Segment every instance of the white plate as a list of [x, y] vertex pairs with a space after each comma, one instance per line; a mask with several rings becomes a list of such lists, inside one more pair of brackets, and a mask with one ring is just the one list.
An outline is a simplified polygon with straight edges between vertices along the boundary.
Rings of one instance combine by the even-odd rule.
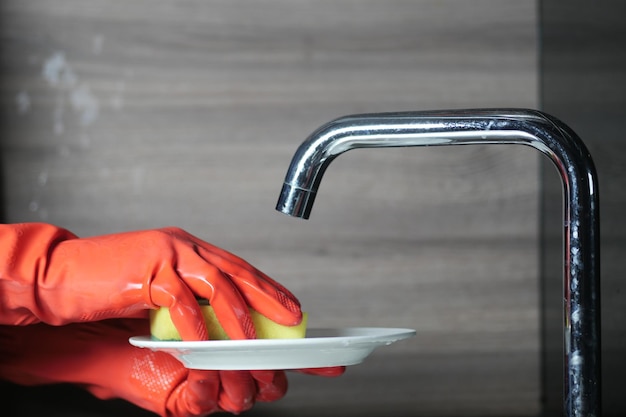
[[415, 330], [400, 328], [386, 328], [355, 327], [338, 329], [308, 329], [306, 338], [298, 339], [260, 339], [238, 340], [188, 341], [162, 341], [152, 340], [150, 336], [136, 336], [129, 339], [132, 345], [153, 350], [166, 352], [174, 356], [190, 369], [225, 370], [294, 369], [354, 365], [360, 363], [377, 348], [415, 335]]

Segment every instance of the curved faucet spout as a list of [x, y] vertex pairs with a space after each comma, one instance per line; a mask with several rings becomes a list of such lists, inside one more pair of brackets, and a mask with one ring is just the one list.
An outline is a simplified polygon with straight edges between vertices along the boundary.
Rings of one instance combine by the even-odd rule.
[[600, 416], [600, 336], [599, 209], [597, 175], [590, 154], [578, 136], [567, 126], [552, 116], [535, 110], [515, 109], [487, 110], [489, 109], [365, 114], [342, 117], [320, 127], [298, 148], [289, 166], [276, 209], [293, 217], [309, 218], [324, 172], [333, 159], [342, 153], [354, 148], [407, 147], [481, 144], [518, 144], [532, 146], [553, 161], [562, 179], [564, 194], [564, 301], [564, 348], [565, 352], [564, 405], [566, 416]]

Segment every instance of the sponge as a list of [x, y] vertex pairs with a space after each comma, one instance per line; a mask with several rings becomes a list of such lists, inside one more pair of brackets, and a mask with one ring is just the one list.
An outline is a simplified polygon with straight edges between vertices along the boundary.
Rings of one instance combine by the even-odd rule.
[[[306, 334], [306, 329], [308, 316], [306, 312], [303, 312], [302, 322], [294, 326], [287, 326], [281, 325], [273, 321], [254, 310], [250, 308], [250, 313], [258, 339], [283, 339], [304, 338]], [[152, 339], [166, 341], [181, 340], [181, 337], [174, 325], [171, 319], [170, 313], [168, 308], [162, 307], [161, 308], [150, 311], [150, 330]], [[213, 307], [209, 305], [201, 305], [200, 307], [206, 323], [210, 340], [226, 340], [230, 339], [216, 317]]]

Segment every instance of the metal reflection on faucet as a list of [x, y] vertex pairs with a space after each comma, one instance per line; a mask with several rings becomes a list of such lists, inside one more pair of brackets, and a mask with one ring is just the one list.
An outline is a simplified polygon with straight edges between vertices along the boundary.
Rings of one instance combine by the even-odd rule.
[[569, 417], [599, 417], [601, 413], [600, 364], [600, 270], [599, 247], [599, 209], [597, 176], [591, 156], [580, 138], [566, 125], [552, 116], [535, 110], [517, 109], [481, 109], [367, 114], [346, 116], [327, 123], [315, 131], [298, 148], [288, 169], [276, 209], [291, 216], [308, 219], [325, 170], [338, 155], [355, 148], [407, 147], [483, 144], [519, 144], [533, 147], [549, 158], [556, 167], [562, 181], [564, 199], [564, 416]]

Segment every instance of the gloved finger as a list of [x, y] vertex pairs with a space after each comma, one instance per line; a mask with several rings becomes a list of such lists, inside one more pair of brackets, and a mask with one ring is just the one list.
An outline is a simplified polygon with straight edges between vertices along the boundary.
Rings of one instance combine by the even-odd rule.
[[[230, 264], [234, 265], [238, 265], [242, 267], [255, 268], [242, 258], [217, 246], [216, 246], [197, 237], [184, 230], [176, 229], [175, 233], [179, 238], [184, 236], [186, 240], [193, 244], [197, 248], [201, 248], [212, 253], [213, 253], [223, 259], [226, 265]], [[216, 264], [216, 266], [220, 267], [225, 265]]]
[[330, 377], [337, 377], [342, 375], [345, 373], [346, 367], [344, 366], [337, 366], [335, 367], [309, 368], [299, 369], [294, 369], [293, 371], [304, 374], [317, 376]]
[[166, 268], [162, 269], [152, 283], [152, 290], [151, 295], [155, 304], [162, 306], [169, 307], [172, 321], [179, 332], [183, 340], [207, 340], [209, 336], [206, 327], [196, 296], [208, 299], [212, 306], [220, 323], [231, 339], [255, 338], [256, 334], [247, 305], [229, 278], [224, 275], [221, 270], [203, 260], [195, 254], [186, 257], [182, 251], [190, 249], [184, 247], [179, 249], [186, 262], [177, 265], [177, 270]]
[[216, 266], [228, 276], [249, 306], [273, 321], [285, 325], [298, 325], [301, 320], [300, 302], [291, 292], [249, 264], [234, 263], [229, 261], [234, 255], [227, 258], [221, 256], [222, 250], [219, 254], [202, 248], [198, 248], [198, 253], [209, 262]]
[[[200, 247], [206, 248], [208, 252], [207, 256], [213, 256], [211, 260], [214, 264], [230, 275], [235, 276], [239, 276], [238, 271], [244, 270], [266, 281], [271, 286], [285, 295], [290, 301], [300, 306], [299, 301], [295, 295], [285, 287], [240, 257], [223, 249], [210, 244], [206, 242], [199, 241]], [[199, 240], [198, 239], [192, 236], [193, 239]]]
[[230, 338], [234, 340], [241, 339], [256, 339], [256, 331], [248, 308], [243, 299], [237, 291], [233, 290], [230, 294], [223, 291], [215, 294], [209, 301], [220, 324]]
[[152, 284], [150, 295], [152, 303], [160, 307], [165, 307], [169, 308], [172, 321], [181, 336], [183, 340], [208, 340], [208, 333], [205, 322], [202, 315], [200, 307], [193, 292], [180, 279], [177, 273], [172, 268], [165, 268], [158, 273]]
[[[159, 273], [159, 277], [152, 285], [162, 287], [164, 292], [175, 290], [182, 291], [170, 282], [174, 280], [187, 289], [185, 293], [184, 306], [188, 303], [189, 297], [193, 298], [194, 310], [200, 311], [196, 297], [200, 297], [209, 300], [221, 325], [231, 339], [252, 339], [257, 337], [249, 312], [248, 306], [241, 294], [232, 281], [224, 272], [198, 254], [201, 248], [192, 248], [182, 245], [176, 249], [180, 260], [176, 265], [176, 271], [168, 270]], [[176, 311], [171, 311], [172, 321], [178, 329]], [[178, 319], [185, 321], [184, 315], [190, 311], [183, 308]], [[183, 340], [187, 340], [182, 333]]]
[[204, 416], [219, 411], [218, 399], [220, 388], [218, 371], [211, 371], [189, 370], [186, 380], [176, 387], [170, 396], [167, 402], [167, 409], [171, 416], [180, 417]]
[[256, 385], [249, 371], [220, 371], [221, 389], [219, 396], [218, 405], [222, 410], [233, 413], [240, 413], [249, 409], [253, 406], [256, 394]]
[[[178, 272], [194, 293], [208, 299], [214, 310], [217, 318], [231, 339], [256, 338], [256, 333], [248, 309], [248, 305], [274, 321], [280, 320], [284, 323], [299, 324], [302, 316], [297, 299], [294, 304], [292, 300], [279, 289], [271, 285], [260, 276], [252, 273], [247, 269], [235, 265], [225, 266], [229, 263], [200, 247], [195, 248], [193, 256], [188, 253], [189, 247], [182, 247], [178, 251], [187, 251], [185, 256], [186, 262], [178, 266]], [[232, 272], [237, 271], [238, 277], [230, 276], [222, 268]], [[261, 295], [263, 299], [251, 298], [245, 298], [251, 294]], [[216, 267], [217, 262], [221, 268]], [[290, 317], [286, 318], [287, 313]], [[285, 305], [289, 306], [288, 310]]]
[[[267, 302], [270, 300], [263, 300], [263, 298], [252, 297], [247, 301], [255, 310], [276, 322], [285, 325], [296, 325], [300, 323], [302, 318], [301, 313], [301, 304], [297, 297], [285, 287], [261, 271], [254, 268], [254, 270], [259, 280], [260, 286], [265, 288], [266, 294], [276, 297], [274, 299], [288, 311], [284, 319], [277, 314], [285, 314], [276, 306], [272, 306], [271, 310], [268, 308], [272, 305]], [[248, 288], [247, 284], [244, 288]]]
[[285, 395], [288, 387], [288, 383], [286, 375], [284, 371], [260, 370], [256, 371], [249, 371], [256, 382], [257, 390], [256, 400], [262, 402], [268, 402], [277, 401]]

